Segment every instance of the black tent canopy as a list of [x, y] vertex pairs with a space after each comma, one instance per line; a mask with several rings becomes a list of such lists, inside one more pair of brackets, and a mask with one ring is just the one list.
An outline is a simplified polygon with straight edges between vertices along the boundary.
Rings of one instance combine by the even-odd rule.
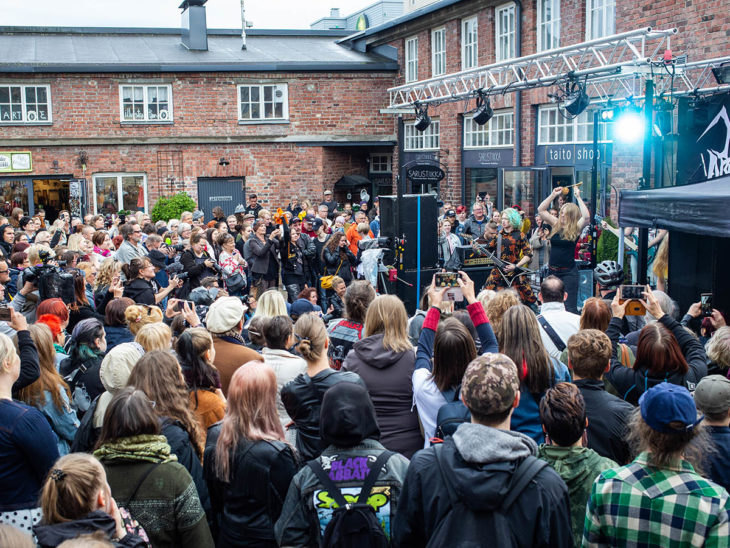
[[371, 184], [371, 181], [367, 177], [360, 175], [356, 175], [346, 175], [342, 177], [335, 183], [334, 187], [337, 189], [349, 189]]
[[619, 200], [619, 225], [625, 227], [658, 228], [688, 233], [730, 238], [730, 176], [709, 181], [688, 185], [637, 191], [622, 191]]

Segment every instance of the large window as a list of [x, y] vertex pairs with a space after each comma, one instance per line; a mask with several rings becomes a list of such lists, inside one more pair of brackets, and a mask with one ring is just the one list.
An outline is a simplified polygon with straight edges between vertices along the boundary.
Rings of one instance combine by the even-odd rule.
[[416, 37], [405, 40], [405, 56], [406, 72], [405, 77], [406, 83], [413, 82], [418, 80], [418, 38]]
[[392, 173], [392, 154], [372, 154], [370, 157], [370, 173]]
[[473, 68], [478, 66], [478, 26], [477, 28], [478, 19], [474, 17], [462, 21], [462, 70]]
[[473, 148], [511, 147], [514, 143], [513, 118], [512, 110], [496, 111], [492, 118], [485, 124], [481, 126], [475, 123], [471, 117], [464, 119], [464, 148]]
[[549, 50], [560, 46], [560, 0], [538, 0], [538, 51]]
[[[570, 118], [559, 111], [557, 107], [552, 106], [539, 109], [538, 122], [539, 129], [538, 138], [538, 145], [569, 143], [591, 143], [593, 139], [593, 111], [588, 109], [575, 118]], [[608, 124], [599, 124], [599, 139], [602, 143], [607, 141], [607, 130]]]
[[432, 76], [434, 77], [442, 75], [446, 73], [446, 59], [445, 36], [445, 28], [441, 28], [432, 31], [431, 41], [432, 57]]
[[239, 117], [239, 121], [245, 122], [274, 121], [283, 121], [288, 119], [288, 91], [287, 84], [268, 84], [264, 85], [238, 85]]
[[515, 3], [509, 3], [496, 8], [495, 17], [496, 61], [502, 61], [515, 57]]
[[50, 86], [46, 85], [0, 85], [0, 123], [11, 124], [23, 124], [46, 123], [51, 122], [51, 109]]
[[98, 214], [116, 213], [121, 210], [125, 210], [133, 212], [140, 211], [147, 211], [148, 206], [147, 197], [147, 182], [145, 174], [112, 173], [108, 174], [97, 174], [93, 176], [94, 204], [94, 212]]
[[122, 122], [138, 122], [159, 123], [172, 121], [171, 85], [120, 85], [120, 118]]
[[592, 40], [611, 35], [615, 33], [615, 0], [587, 0], [586, 9], [586, 40]]
[[408, 151], [421, 150], [438, 150], [440, 145], [440, 121], [432, 119], [431, 123], [427, 129], [423, 132], [417, 131], [412, 122], [407, 122], [404, 127], [405, 133], [405, 144], [404, 149]]

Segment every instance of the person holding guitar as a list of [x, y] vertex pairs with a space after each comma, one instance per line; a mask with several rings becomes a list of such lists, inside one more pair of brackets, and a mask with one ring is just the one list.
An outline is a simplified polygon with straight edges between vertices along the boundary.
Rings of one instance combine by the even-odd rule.
[[518, 292], [523, 303], [533, 306], [536, 302], [536, 298], [528, 282], [520, 271], [531, 259], [533, 254], [526, 236], [519, 231], [523, 220], [520, 215], [514, 208], [507, 208], [501, 214], [502, 231], [493, 236], [486, 245], [486, 249], [491, 253], [495, 253], [505, 264], [500, 273], [500, 269], [495, 265], [485, 283], [484, 289], [496, 290], [510, 286]]
[[590, 213], [580, 196], [579, 186], [574, 186], [573, 193], [578, 204], [567, 202], [561, 206], [557, 217], [550, 213], [549, 209], [554, 200], [560, 196], [564, 196], [568, 188], [556, 187], [552, 192], [538, 207], [538, 213], [542, 219], [553, 227], [550, 236], [551, 249], [548, 266], [549, 274], [559, 277], [563, 282], [568, 296], [564, 306], [568, 312], [577, 313], [577, 300], [579, 276], [575, 260], [575, 251], [577, 242], [583, 229], [590, 222]]

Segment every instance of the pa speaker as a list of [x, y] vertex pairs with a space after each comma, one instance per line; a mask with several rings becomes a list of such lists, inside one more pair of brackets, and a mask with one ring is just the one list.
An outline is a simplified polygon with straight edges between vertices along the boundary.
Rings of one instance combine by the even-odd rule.
[[396, 227], [396, 220], [397, 196], [380, 196], [380, 224], [381, 236], [393, 237], [395, 241], [403, 236], [404, 240], [402, 254], [403, 260], [402, 269], [407, 270], [434, 268], [438, 267], [438, 209], [436, 196], [432, 194], [402, 195], [400, 227]]

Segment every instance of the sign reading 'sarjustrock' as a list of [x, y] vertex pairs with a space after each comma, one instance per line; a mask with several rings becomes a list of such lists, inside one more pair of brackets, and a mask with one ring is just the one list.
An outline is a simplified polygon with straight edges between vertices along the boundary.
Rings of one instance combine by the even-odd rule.
[[445, 178], [445, 172], [440, 167], [426, 164], [417, 164], [406, 169], [406, 177], [414, 183], [429, 183], [434, 184], [439, 182]]

